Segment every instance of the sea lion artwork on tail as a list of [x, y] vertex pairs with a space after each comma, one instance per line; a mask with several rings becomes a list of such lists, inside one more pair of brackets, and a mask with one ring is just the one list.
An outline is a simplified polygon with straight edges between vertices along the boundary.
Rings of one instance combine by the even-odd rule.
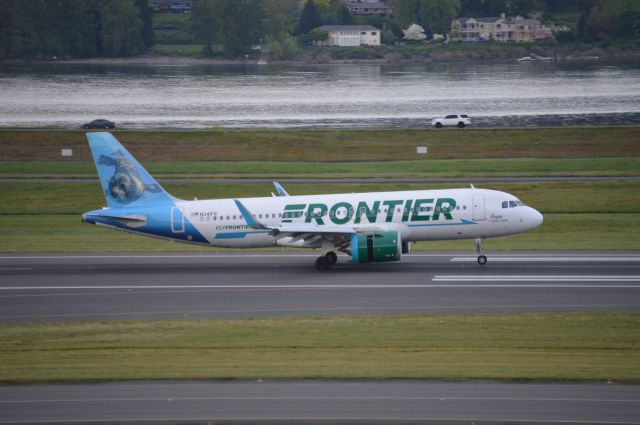
[[128, 203], [135, 201], [143, 195], [146, 191], [156, 193], [162, 190], [157, 184], [149, 185], [145, 184], [132, 162], [126, 158], [120, 151], [115, 151], [112, 156], [101, 154], [98, 161], [99, 165], [114, 166], [114, 173], [110, 178], [108, 184], [108, 195], [113, 199], [119, 202]]

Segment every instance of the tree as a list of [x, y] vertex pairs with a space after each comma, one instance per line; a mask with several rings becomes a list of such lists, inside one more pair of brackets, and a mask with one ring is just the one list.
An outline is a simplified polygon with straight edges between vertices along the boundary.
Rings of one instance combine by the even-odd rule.
[[395, 25], [399, 28], [406, 28], [413, 23], [419, 22], [418, 14], [419, 6], [419, 0], [396, 0], [394, 8], [394, 21]]
[[418, 41], [425, 40], [426, 36], [424, 30], [420, 25], [416, 24], [412, 24], [405, 30], [403, 30], [404, 36], [403, 38], [410, 41]]
[[289, 34], [282, 32], [278, 36], [266, 35], [266, 44], [268, 49], [269, 55], [272, 60], [291, 60], [296, 58], [300, 51], [297, 41]]
[[345, 4], [340, 2], [337, 8], [336, 15], [336, 25], [354, 25], [354, 19], [350, 11]]
[[192, 30], [196, 40], [204, 44], [205, 52], [210, 56], [213, 52], [213, 45], [215, 41], [218, 25], [217, 17], [218, 17], [216, 0], [194, 0], [192, 4], [191, 22]]
[[0, 57], [27, 58], [44, 58], [91, 57], [97, 55], [126, 56], [143, 52], [146, 43], [152, 43], [152, 32], [150, 16], [146, 1], [138, 0], [0, 0]]
[[139, 16], [139, 11], [132, 1], [124, 0], [110, 0], [101, 3], [100, 12], [100, 36], [103, 53], [109, 56], [129, 56], [141, 53], [144, 49], [144, 44], [141, 35], [143, 23]]
[[270, 35], [276, 39], [279, 39], [281, 33], [293, 33], [298, 16], [298, 0], [263, 0], [264, 18], [262, 24], [265, 36]]
[[144, 45], [147, 49], [151, 47], [155, 44], [155, 36], [153, 28], [152, 15], [152, 10], [148, 3], [148, 0], [136, 0], [135, 3], [139, 10], [139, 15], [142, 21], [143, 25], [141, 35]]
[[629, 39], [638, 38], [640, 29], [640, 12], [633, 10], [627, 10], [616, 20], [613, 29], [613, 36], [618, 39]]
[[307, 34], [312, 30], [322, 25], [322, 20], [316, 4], [314, 0], [307, 0], [303, 7], [301, 11], [299, 20], [296, 29], [295, 34]]
[[317, 28], [308, 33], [312, 41], [326, 41], [329, 37], [329, 33], [325, 31], [318, 28]]
[[257, 42], [261, 34], [261, 26], [263, 15], [262, 0], [217, 0], [219, 15], [224, 18], [219, 20], [218, 34], [218, 38], [223, 48], [223, 53], [226, 58], [236, 58], [249, 53], [251, 46]]
[[460, 12], [461, 16], [470, 17], [480, 17], [483, 13], [483, 5], [482, 1], [478, 0], [461, 0], [461, 8]]
[[446, 34], [450, 31], [452, 20], [458, 16], [460, 9], [460, 0], [420, 0], [420, 23], [426, 28], [428, 33], [433, 34], [433, 33]]
[[506, 0], [483, 0], [483, 11], [482, 16], [498, 16], [502, 13], [505, 13], [507, 9], [507, 4]]

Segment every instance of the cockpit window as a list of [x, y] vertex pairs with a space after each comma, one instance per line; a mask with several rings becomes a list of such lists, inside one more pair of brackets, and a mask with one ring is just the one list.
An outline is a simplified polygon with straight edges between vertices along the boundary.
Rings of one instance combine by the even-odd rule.
[[504, 201], [503, 203], [502, 201], [502, 208], [504, 209], [509, 207], [509, 205], [508, 201]]
[[526, 204], [524, 202], [517, 200], [516, 203], [519, 206], [526, 206]]
[[517, 205], [515, 201], [509, 201], [509, 208], [513, 208], [518, 206]]

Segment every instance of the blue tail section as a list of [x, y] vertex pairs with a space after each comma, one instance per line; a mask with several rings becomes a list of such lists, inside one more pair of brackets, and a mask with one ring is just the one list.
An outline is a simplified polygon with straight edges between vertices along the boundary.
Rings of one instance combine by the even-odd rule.
[[164, 190], [156, 181], [117, 140], [110, 132], [93, 132], [86, 135], [90, 146], [107, 203], [110, 208], [115, 208], [129, 206], [142, 206], [172, 203], [175, 199]]

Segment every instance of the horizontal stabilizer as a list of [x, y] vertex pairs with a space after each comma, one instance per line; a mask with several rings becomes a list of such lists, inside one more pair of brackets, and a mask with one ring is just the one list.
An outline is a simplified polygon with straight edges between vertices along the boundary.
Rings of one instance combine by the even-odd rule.
[[117, 221], [129, 227], [140, 227], [147, 224], [147, 216], [139, 214], [131, 214], [125, 215], [117, 214], [106, 211], [104, 213], [100, 212], [90, 212], [82, 214], [82, 222], [95, 224], [101, 222]]

